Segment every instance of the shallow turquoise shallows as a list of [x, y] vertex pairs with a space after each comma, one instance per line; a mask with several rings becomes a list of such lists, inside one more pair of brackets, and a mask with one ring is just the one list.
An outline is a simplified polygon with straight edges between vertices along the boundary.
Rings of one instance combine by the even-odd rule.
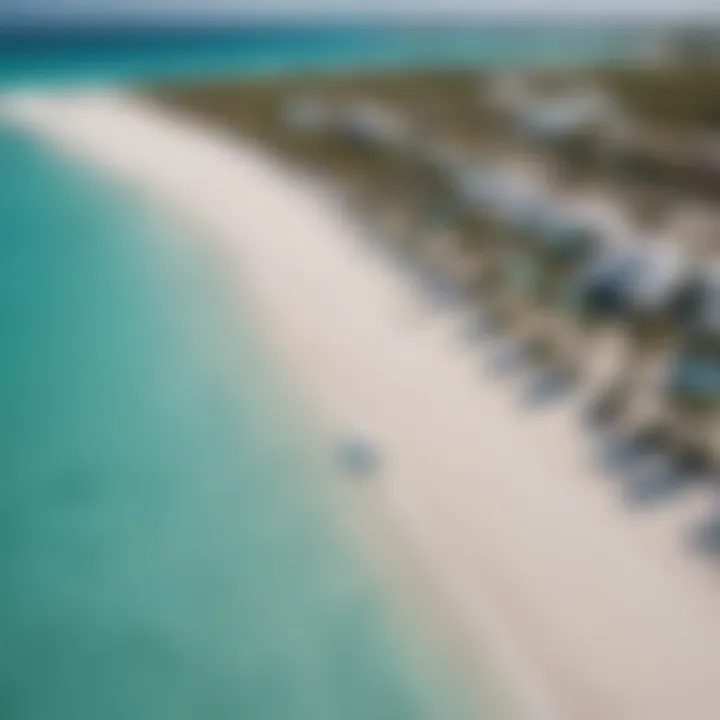
[[450, 710], [448, 689], [428, 680], [431, 663], [410, 654], [410, 639], [401, 637], [350, 551], [335, 535], [299, 431], [252, 342], [212, 280], [214, 271], [197, 247], [141, 205], [15, 132], [0, 133], [0, 287], [0, 643], [0, 716], [5, 720], [440, 720], [462, 716], [457, 708]]

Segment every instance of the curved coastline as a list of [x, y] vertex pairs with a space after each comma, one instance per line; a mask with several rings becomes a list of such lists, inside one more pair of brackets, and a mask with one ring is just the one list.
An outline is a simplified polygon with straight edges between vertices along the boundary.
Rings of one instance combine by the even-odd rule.
[[[714, 676], [720, 657], [720, 621], [716, 618], [715, 584], [668, 540], [688, 514], [687, 508], [669, 511], [652, 523], [628, 516], [603, 489], [603, 471], [587, 462], [584, 439], [568, 406], [548, 415], [530, 414], [511, 400], [503, 383], [477, 370], [477, 358], [456, 342], [457, 318], [427, 317], [414, 289], [364, 245], [362, 235], [317, 192], [249, 143], [241, 144], [140, 99], [116, 93], [54, 95], [8, 94], [2, 101], [5, 115], [66, 151], [104, 169], [173, 208], [203, 229], [209, 249], [244, 274], [244, 287], [259, 328], [303, 400], [330, 436], [340, 428], [358, 427], [377, 440], [387, 461], [378, 479], [361, 490], [379, 510], [450, 613], [473, 652], [491, 655], [525, 707], [517, 710], [518, 717], [674, 718], [691, 706], [697, 718], [713, 717], [720, 695]], [[561, 715], [556, 697], [569, 707]]]

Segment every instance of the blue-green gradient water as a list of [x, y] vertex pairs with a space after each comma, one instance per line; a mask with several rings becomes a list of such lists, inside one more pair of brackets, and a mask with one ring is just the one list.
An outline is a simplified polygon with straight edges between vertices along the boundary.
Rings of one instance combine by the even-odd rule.
[[449, 696], [422, 658], [413, 657], [349, 549], [333, 530], [301, 433], [250, 334], [241, 329], [214, 270], [195, 243], [182, 241], [182, 230], [160, 219], [130, 197], [7, 128], [0, 136], [0, 273], [0, 675], [0, 716], [5, 720], [413, 720], [448, 718]]
[[588, 24], [503, 24], [435, 26], [257, 25], [246, 27], [195, 27], [53, 28], [0, 31], [0, 85], [103, 82], [139, 82], [150, 78], [234, 75], [257, 76], [282, 73], [333, 72], [395, 68], [506, 66], [519, 64], [588, 63], [617, 62], [644, 55], [652, 47], [659, 28], [635, 25]]

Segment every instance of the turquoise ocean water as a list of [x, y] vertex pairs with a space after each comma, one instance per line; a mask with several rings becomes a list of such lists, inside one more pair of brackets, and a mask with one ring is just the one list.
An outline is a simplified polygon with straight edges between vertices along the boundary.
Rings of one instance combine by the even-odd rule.
[[651, 48], [658, 29], [631, 25], [584, 24], [567, 25], [507, 24], [476, 26], [417, 27], [333, 26], [255, 26], [248, 28], [188, 28], [160, 29], [152, 27], [58, 30], [0, 31], [0, 85], [141, 81], [149, 78], [233, 75], [263, 75], [291, 72], [331, 72], [398, 67], [453, 66], [457, 67], [502, 66], [531, 63], [535, 64], [612, 62], [643, 54]]
[[300, 430], [247, 330], [242, 329], [218, 285], [213, 269], [181, 231], [87, 171], [70, 166], [30, 140], [5, 129], [0, 136], [0, 154], [13, 161], [0, 169], [0, 322], [4, 346], [0, 359], [0, 638], [0, 716], [5, 720], [74, 720], [377, 719], [442, 718], [448, 701], [413, 660], [343, 541], [336, 537], [313, 475], [318, 466], [305, 454]]
[[[300, 429], [248, 329], [237, 321], [197, 246], [177, 238], [182, 231], [130, 197], [15, 131], [0, 128], [0, 532], [0, 718], [8, 720], [461, 720], [463, 706], [428, 658], [420, 657], [400, 633], [351, 552], [334, 533]], [[228, 32], [152, 31], [0, 34], [0, 86], [136, 81], [170, 75], [243, 74], [425, 64], [499, 64], [523, 61], [612, 59], [638, 49], [637, 31], [558, 30], [527, 36], [527, 30], [443, 31], [260, 29]]]

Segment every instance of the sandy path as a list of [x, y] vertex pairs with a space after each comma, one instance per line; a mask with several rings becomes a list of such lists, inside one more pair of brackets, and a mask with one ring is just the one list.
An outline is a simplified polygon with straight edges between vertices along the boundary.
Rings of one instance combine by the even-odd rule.
[[597, 464], [594, 440], [578, 419], [577, 401], [532, 408], [517, 398], [528, 377], [499, 379], [488, 368], [488, 348], [470, 348], [459, 339], [459, 319], [428, 314], [416, 290], [378, 256], [364, 249], [357, 232], [319, 196], [251, 147], [200, 131], [189, 122], [167, 116], [135, 99], [109, 95], [9, 96], [1, 110], [65, 149], [126, 178], [205, 227], [208, 241], [238, 273], [269, 344], [285, 364], [308, 408], [330, 429], [357, 429], [377, 440], [386, 460], [381, 479], [362, 489], [380, 502], [424, 564], [470, 643], [491, 650], [499, 664], [512, 666], [531, 709], [523, 717], [551, 716], [545, 687], [578, 719], [713, 720], [720, 716], [720, 588], [708, 562], [689, 554], [682, 538], [713, 509], [710, 490], [699, 486], [645, 512], [631, 512], [623, 501], [622, 484]]

